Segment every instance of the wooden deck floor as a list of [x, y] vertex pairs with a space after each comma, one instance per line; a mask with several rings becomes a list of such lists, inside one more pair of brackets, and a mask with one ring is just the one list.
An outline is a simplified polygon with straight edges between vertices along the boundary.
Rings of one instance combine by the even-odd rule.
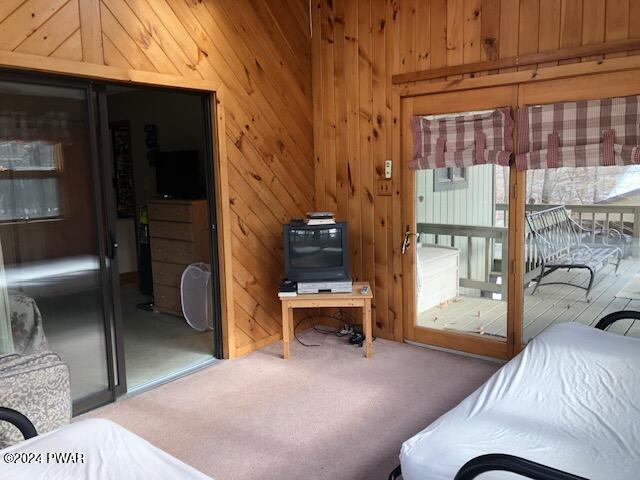
[[[554, 323], [576, 321], [593, 326], [603, 315], [620, 310], [640, 310], [640, 301], [615, 297], [640, 269], [640, 258], [629, 258], [622, 261], [618, 276], [614, 275], [613, 265], [603, 268], [596, 277], [596, 281], [590, 295], [591, 301], [587, 303], [583, 290], [573, 286], [557, 285], [541, 285], [535, 295], [531, 295], [533, 284], [525, 290], [525, 306], [523, 339], [527, 342]], [[505, 337], [507, 304], [503, 301], [479, 297], [462, 296], [447, 304], [424, 311], [418, 315], [417, 326], [441, 329], [449, 329]], [[588, 282], [588, 275], [585, 271], [574, 270], [570, 272], [558, 271], [546, 277], [545, 281], [571, 281], [585, 286]], [[620, 321], [613, 325], [609, 330], [622, 334], [640, 337], [640, 322]]]

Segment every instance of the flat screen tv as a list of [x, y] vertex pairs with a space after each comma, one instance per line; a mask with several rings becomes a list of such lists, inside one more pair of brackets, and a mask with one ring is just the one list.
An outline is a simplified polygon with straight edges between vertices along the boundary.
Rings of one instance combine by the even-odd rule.
[[303, 223], [292, 223], [283, 226], [285, 269], [285, 274], [287, 279], [299, 282], [328, 281], [346, 280], [350, 278], [349, 270], [347, 224], [343, 222], [327, 225], [307, 225]]
[[159, 152], [155, 163], [156, 171], [156, 190], [158, 195], [163, 197], [193, 199], [206, 198], [205, 184], [198, 157], [198, 151], [194, 150], [188, 150], [186, 151], [177, 151]]

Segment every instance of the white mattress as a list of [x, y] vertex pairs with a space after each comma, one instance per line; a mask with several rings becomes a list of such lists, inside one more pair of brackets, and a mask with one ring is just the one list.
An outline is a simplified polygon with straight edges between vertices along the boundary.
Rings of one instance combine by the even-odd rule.
[[[451, 480], [464, 463], [479, 455], [491, 453], [512, 454], [593, 480], [638, 480], [640, 476], [640, 339], [620, 336], [575, 323], [555, 325], [537, 337], [515, 358], [493, 375], [484, 385], [453, 409], [402, 445], [400, 457], [404, 480]], [[479, 476], [483, 480], [523, 478], [508, 473], [494, 472]]]
[[[210, 478], [152, 445], [143, 439], [110, 421], [101, 419], [83, 420], [0, 451], [0, 480], [28, 479], [33, 480], [65, 480], [69, 479], [102, 480], [139, 480], [162, 479], [199, 480], [211, 480]], [[84, 463], [57, 463], [53, 460], [46, 462], [46, 453], [81, 453], [84, 457]], [[30, 459], [33, 463], [10, 463], [22, 457], [26, 462], [29, 458], [18, 454], [33, 454]]]

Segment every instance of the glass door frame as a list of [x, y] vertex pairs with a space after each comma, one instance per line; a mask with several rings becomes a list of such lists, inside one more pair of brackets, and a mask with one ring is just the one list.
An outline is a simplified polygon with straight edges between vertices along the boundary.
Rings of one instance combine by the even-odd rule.
[[416, 193], [415, 172], [408, 168], [412, 149], [412, 136], [409, 128], [411, 116], [418, 114], [437, 114], [488, 109], [509, 106], [513, 108], [517, 107], [518, 85], [509, 85], [470, 90], [400, 97], [399, 102], [401, 123], [401, 155], [403, 206], [403, 238], [407, 227], [410, 239], [410, 246], [402, 257], [403, 273], [403, 295], [404, 339], [414, 342], [459, 351], [502, 359], [507, 359], [513, 356], [516, 327], [514, 312], [517, 303], [516, 272], [513, 268], [518, 231], [514, 231], [512, 223], [518, 216], [515, 208], [521, 203], [524, 210], [524, 191], [517, 187], [518, 176], [514, 166], [510, 166], [509, 185], [509, 269], [507, 292], [507, 337], [503, 340], [480, 335], [449, 330], [440, 330], [417, 326], [416, 303], [416, 214], [415, 199]]
[[101, 294], [103, 306], [103, 325], [104, 331], [108, 389], [90, 395], [74, 401], [72, 408], [74, 416], [105, 404], [114, 401], [117, 395], [114, 371], [117, 359], [121, 354], [111, 347], [114, 343], [114, 298], [108, 281], [111, 276], [110, 265], [106, 263], [107, 255], [107, 236], [105, 220], [103, 214], [104, 203], [103, 194], [103, 184], [100, 161], [98, 153], [98, 143], [96, 126], [98, 120], [92, 87], [90, 81], [43, 73], [17, 72], [13, 70], [2, 68], [0, 72], [0, 80], [35, 85], [72, 88], [83, 91], [85, 96], [85, 109], [89, 139], [91, 178], [94, 191], [93, 200], [93, 210], [96, 220], [95, 226], [96, 230], [97, 250], [100, 266]]

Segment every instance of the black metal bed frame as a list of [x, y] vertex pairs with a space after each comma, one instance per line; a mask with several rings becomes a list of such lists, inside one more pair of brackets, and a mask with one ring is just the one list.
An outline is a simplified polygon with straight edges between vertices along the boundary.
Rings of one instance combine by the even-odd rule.
[[[491, 471], [504, 471], [517, 474], [533, 480], [588, 480], [588, 479], [519, 457], [506, 454], [495, 453], [478, 456], [465, 463], [460, 469], [453, 480], [474, 480], [478, 475]], [[633, 311], [629, 310], [614, 312], [607, 315], [598, 321], [594, 328], [605, 331], [610, 326], [617, 321], [627, 319], [640, 320], [640, 311]], [[388, 475], [388, 480], [396, 480], [402, 477], [401, 466], [399, 465]]]
[[15, 410], [5, 407], [0, 407], [0, 421], [6, 421], [14, 425], [20, 431], [26, 441], [27, 440], [36, 436], [37, 436], [37, 432], [31, 421], [23, 414]]

